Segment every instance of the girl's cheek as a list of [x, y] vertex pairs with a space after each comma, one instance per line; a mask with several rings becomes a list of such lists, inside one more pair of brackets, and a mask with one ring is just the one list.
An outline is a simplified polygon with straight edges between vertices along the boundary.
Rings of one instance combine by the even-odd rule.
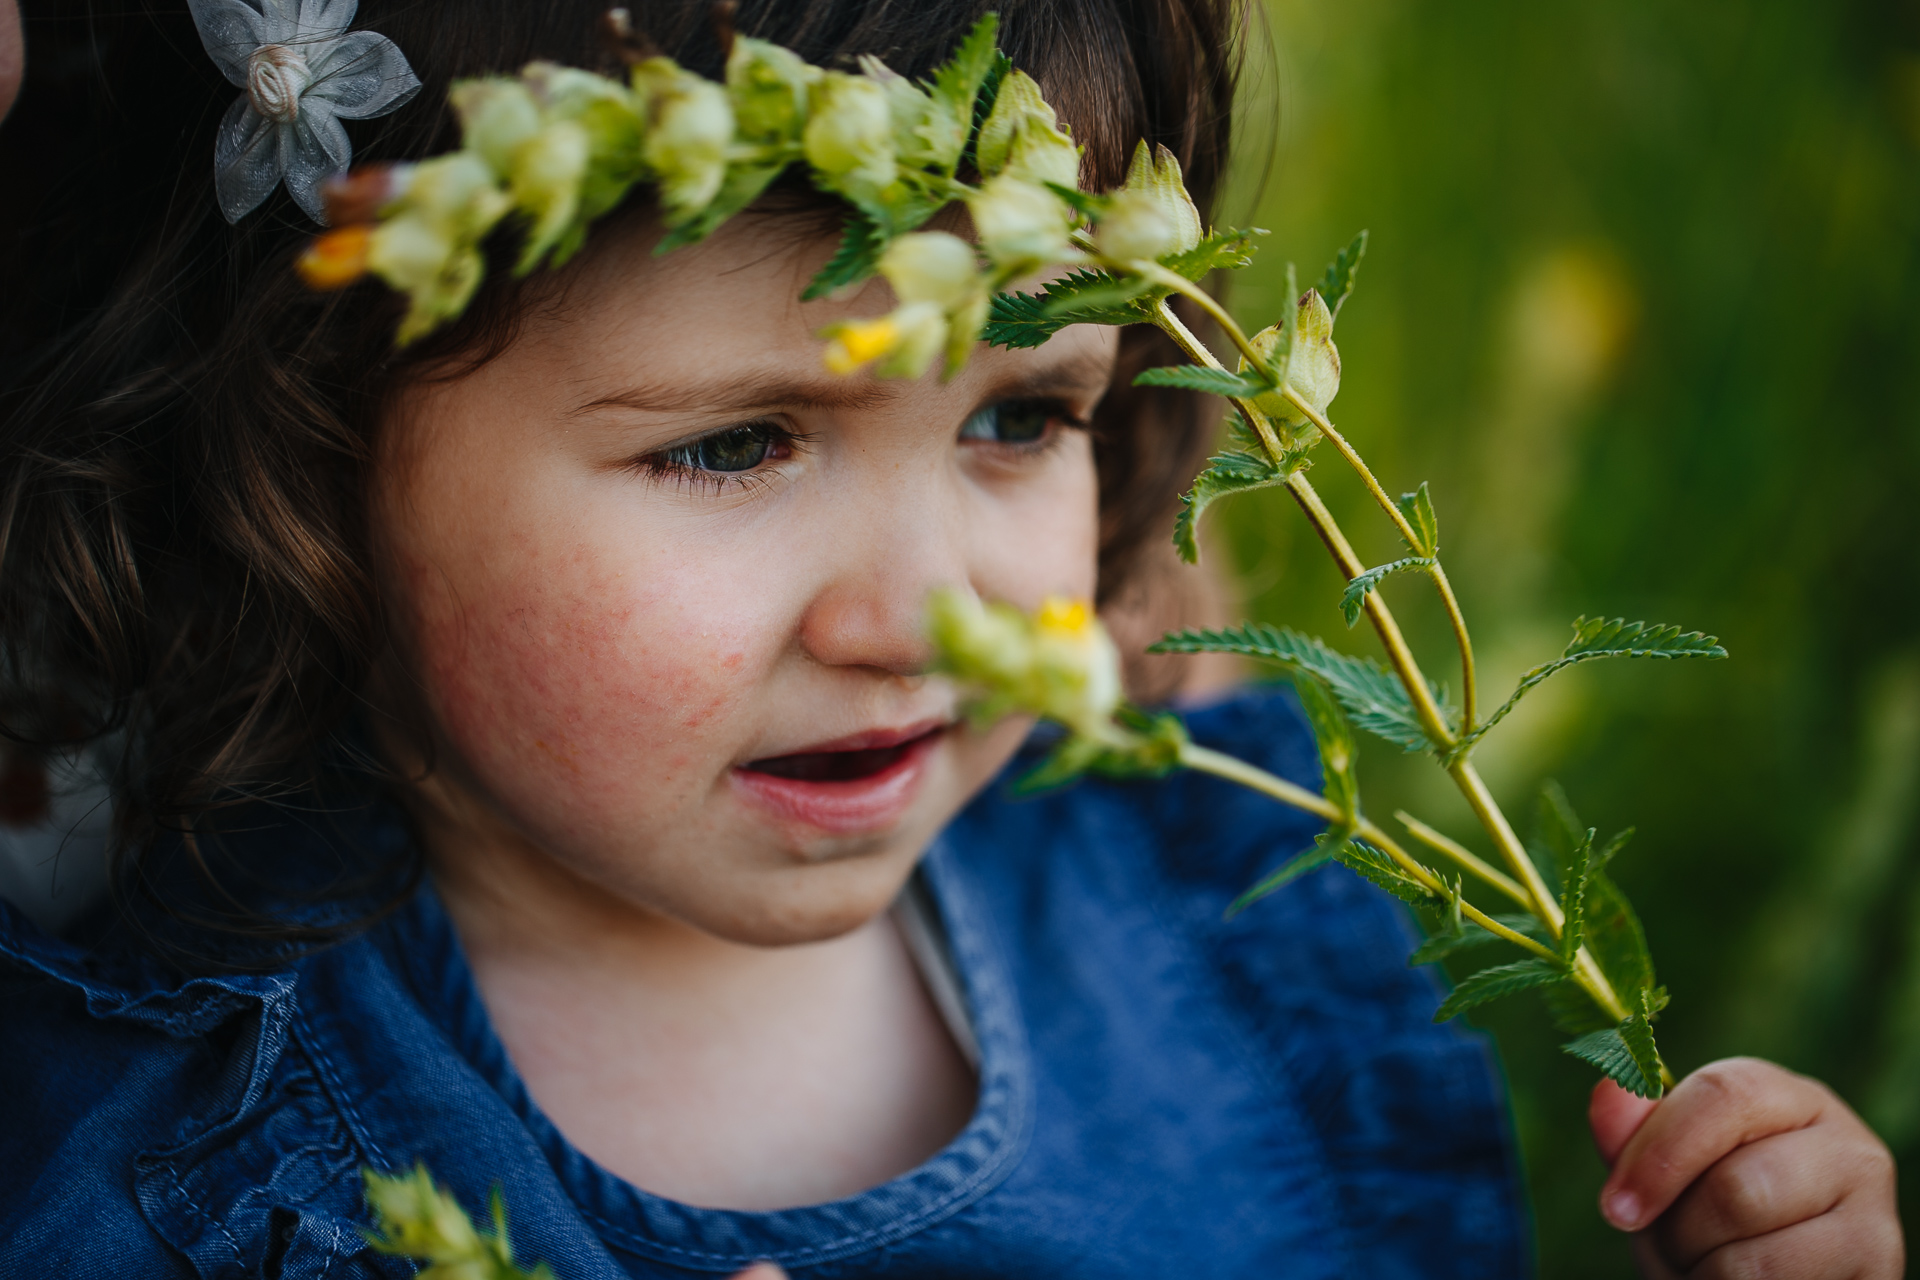
[[556, 823], [580, 836], [699, 800], [742, 744], [737, 716], [759, 659], [749, 648], [757, 632], [752, 620], [726, 604], [726, 593], [690, 591], [703, 576], [696, 565], [611, 560], [586, 547], [559, 554], [527, 553], [514, 571], [453, 587], [445, 574], [419, 564], [407, 572], [421, 680], [444, 737], [482, 784], [522, 820], [545, 829]]

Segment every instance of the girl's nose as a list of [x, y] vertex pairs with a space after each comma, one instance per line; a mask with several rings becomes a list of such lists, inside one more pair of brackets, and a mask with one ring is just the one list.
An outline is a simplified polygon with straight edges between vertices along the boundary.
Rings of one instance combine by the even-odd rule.
[[896, 491], [889, 501], [875, 504], [855, 525], [835, 530], [830, 540], [837, 545], [832, 573], [809, 605], [801, 623], [799, 640], [807, 655], [826, 666], [871, 666], [899, 676], [919, 674], [932, 654], [924, 633], [927, 600], [937, 587], [968, 587], [970, 580], [962, 530], [939, 495], [922, 491], [911, 494]]

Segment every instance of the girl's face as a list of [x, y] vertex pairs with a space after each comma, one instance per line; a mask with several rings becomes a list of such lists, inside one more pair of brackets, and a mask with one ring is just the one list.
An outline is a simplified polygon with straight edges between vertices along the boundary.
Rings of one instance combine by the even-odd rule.
[[467, 377], [410, 387], [390, 415], [376, 468], [371, 518], [399, 655], [386, 687], [408, 689], [435, 737], [433, 767], [415, 797], [436, 865], [456, 875], [464, 856], [503, 856], [565, 879], [607, 903], [666, 915], [732, 941], [767, 944], [832, 937], [884, 909], [933, 835], [1009, 757], [1025, 731], [1018, 721], [978, 734], [958, 723], [953, 691], [923, 676], [922, 610], [932, 589], [949, 584], [1031, 608], [1046, 594], [1092, 595], [1096, 552], [1096, 475], [1084, 422], [1109, 381], [1113, 333], [1071, 328], [1035, 351], [980, 350], [953, 380], [887, 381], [825, 372], [818, 330], [842, 316], [880, 314], [892, 301], [877, 281], [849, 300], [797, 301], [833, 241], [793, 238], [792, 219], [738, 218], [705, 244], [654, 257], [648, 236], [610, 237], [568, 275], [563, 294], [536, 308], [511, 348]]

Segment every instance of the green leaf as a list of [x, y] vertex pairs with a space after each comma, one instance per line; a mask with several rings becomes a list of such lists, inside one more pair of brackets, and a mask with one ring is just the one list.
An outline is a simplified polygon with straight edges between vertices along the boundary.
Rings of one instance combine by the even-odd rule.
[[1350, 836], [1357, 821], [1358, 795], [1355, 750], [1351, 726], [1327, 684], [1315, 675], [1304, 671], [1295, 671], [1293, 684], [1318, 745], [1323, 773], [1323, 792], [1326, 798], [1340, 810], [1344, 820], [1337, 827], [1338, 838]]
[[1637, 830], [1627, 826], [1596, 848], [1592, 854], [1591, 863], [1593, 870], [1597, 871], [1605, 867], [1626, 846]]
[[[1341, 251], [1327, 268], [1318, 287], [1321, 296], [1336, 319], [1343, 303], [1352, 291], [1359, 268], [1368, 244], [1369, 232], [1363, 229], [1346, 248]], [[1432, 555], [1434, 551], [1428, 550], [1422, 553]]]
[[1000, 87], [1005, 78], [1013, 69], [1013, 62], [1007, 54], [996, 46], [993, 50], [979, 90], [973, 101], [972, 124], [960, 163], [962, 168], [978, 169], [977, 146], [981, 127], [989, 116], [996, 101]]
[[[1429, 936], [1410, 956], [1408, 962], [1411, 967], [1435, 962], [1457, 952], [1492, 943], [1509, 941], [1471, 922], [1464, 922], [1458, 931], [1442, 931]], [[1506, 927], [1542, 943], [1549, 942], [1540, 923], [1532, 915], [1517, 913], [1491, 917]]]
[[1564, 981], [1567, 973], [1559, 964], [1535, 958], [1481, 970], [1462, 980], [1440, 1005], [1432, 1020], [1437, 1023], [1446, 1021], [1470, 1009], [1507, 995]]
[[1198, 562], [1197, 526], [1201, 515], [1212, 502], [1230, 494], [1285, 484], [1305, 463], [1305, 450], [1283, 455], [1283, 465], [1277, 467], [1256, 453], [1235, 451], [1214, 455], [1206, 468], [1196, 476], [1193, 486], [1182, 498], [1174, 529], [1174, 543], [1181, 558], [1190, 564]]
[[1235, 270], [1249, 266], [1256, 248], [1255, 239], [1270, 234], [1262, 228], [1235, 229], [1228, 228], [1210, 233], [1190, 248], [1159, 258], [1159, 264], [1196, 283], [1215, 270]]
[[1559, 671], [1582, 662], [1603, 658], [1726, 658], [1728, 654], [1715, 638], [1696, 631], [1683, 633], [1678, 626], [1582, 617], [1574, 622], [1575, 636], [1560, 658], [1527, 671], [1510, 698], [1459, 744], [1458, 750], [1466, 748], [1507, 716], [1528, 691]]
[[422, 1276], [457, 1275], [475, 1280], [553, 1280], [553, 1273], [544, 1262], [527, 1271], [514, 1265], [504, 1200], [497, 1186], [488, 1199], [493, 1231], [480, 1231], [456, 1198], [434, 1183], [423, 1164], [417, 1164], [411, 1172], [389, 1177], [366, 1167], [362, 1169], [365, 1199], [377, 1222], [377, 1229], [361, 1227], [361, 1234], [375, 1253], [411, 1258], [432, 1264], [421, 1272]]
[[1416, 491], [1401, 495], [1396, 504], [1419, 539], [1409, 547], [1418, 556], [1432, 558], [1437, 557], [1439, 547], [1437, 521], [1431, 502], [1427, 483], [1423, 481]]
[[1180, 747], [1187, 741], [1184, 725], [1176, 715], [1165, 713], [1151, 715], [1125, 706], [1115, 716], [1130, 733], [1126, 744], [1103, 742], [1076, 735], [1067, 738], [1037, 766], [1014, 781], [1011, 791], [1020, 797], [1055, 789], [1088, 775], [1121, 780], [1164, 777], [1179, 766]]
[[[1327, 682], [1357, 727], [1413, 752], [1433, 750], [1408, 696], [1395, 675], [1371, 659], [1346, 655], [1331, 650], [1320, 641], [1291, 630], [1260, 623], [1248, 623], [1224, 630], [1191, 629], [1170, 633], [1148, 649], [1153, 653], [1226, 652], [1261, 658], [1291, 670], [1306, 670]], [[1450, 720], [1443, 688], [1429, 683], [1430, 692]]]
[[981, 92], [996, 64], [1005, 57], [997, 48], [998, 16], [990, 11], [982, 16], [957, 48], [951, 58], [933, 72], [931, 94], [948, 106], [957, 120], [973, 120], [977, 129]]
[[1589, 828], [1574, 850], [1565, 876], [1565, 888], [1561, 901], [1564, 917], [1560, 942], [1560, 953], [1564, 962], [1571, 965], [1584, 939], [1583, 932], [1591, 858], [1596, 830]]
[[[1086, 297], [1098, 298], [1101, 292], [1118, 282], [1109, 274], [1088, 270], [1078, 270], [1048, 284], [1039, 294], [999, 292], [992, 301], [988, 322], [981, 337], [990, 344], [1015, 349], [1037, 347], [1062, 328], [1077, 323], [1120, 325], [1143, 322], [1148, 316], [1138, 301], [1120, 306], [1096, 306], [1086, 304]], [[1070, 302], [1079, 304], [1068, 308], [1065, 304]]]
[[1621, 997], [1630, 1001], [1656, 987], [1656, 972], [1643, 928], [1627, 897], [1606, 873], [1595, 867], [1589, 870], [1584, 923], [1587, 949]]
[[1382, 579], [1395, 573], [1417, 568], [1429, 568], [1436, 562], [1430, 557], [1408, 557], [1367, 570], [1349, 581], [1340, 602], [1342, 613], [1349, 628], [1353, 627], [1359, 619], [1366, 596], [1374, 590]]
[[1636, 1013], [1615, 1026], [1593, 1031], [1564, 1046], [1563, 1051], [1590, 1063], [1622, 1087], [1638, 1096], [1657, 1099], [1665, 1092], [1661, 1080], [1660, 1059], [1648, 1019], [1644, 1013]]
[[1229, 919], [1303, 875], [1332, 860], [1331, 848], [1335, 842], [1323, 833], [1312, 847], [1291, 859], [1238, 896], [1229, 906], [1225, 914]]
[[867, 214], [851, 207], [846, 213], [841, 242], [834, 255], [816, 275], [801, 295], [803, 300], [817, 299], [866, 279], [874, 274], [889, 239], [884, 229]]
[[1151, 368], [1134, 377], [1133, 385], [1174, 387], [1227, 397], [1252, 398], [1270, 389], [1256, 377], [1198, 365], [1177, 365]]
[[[702, 240], [728, 219], [751, 204], [789, 166], [782, 162], [777, 164], [729, 166], [719, 190], [711, 201], [689, 220], [670, 229], [653, 251], [660, 254]], [[851, 210], [848, 218], [863, 217]], [[846, 252], [844, 239], [841, 252]], [[864, 274], [872, 274], [870, 266]]]
[[[1125, 314], [1133, 318], [1117, 323], [1129, 323], [1138, 318], [1138, 310], [1131, 305], [1154, 288], [1152, 282], [1137, 276], [1122, 279], [1106, 276], [1103, 281], [1064, 295], [1050, 298], [1045, 304], [1043, 313], [1047, 319], [1065, 318], [1068, 323], [1089, 322], [1081, 317]], [[1095, 323], [1115, 323], [1099, 318]]]
[[1377, 886], [1413, 905], [1422, 906], [1438, 905], [1443, 898], [1409, 875], [1387, 854], [1360, 841], [1348, 840], [1332, 849], [1332, 857]]

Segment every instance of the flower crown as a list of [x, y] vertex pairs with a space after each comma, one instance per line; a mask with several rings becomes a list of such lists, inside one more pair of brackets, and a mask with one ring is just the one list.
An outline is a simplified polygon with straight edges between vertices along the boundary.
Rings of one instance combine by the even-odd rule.
[[[420, 162], [362, 169], [329, 185], [327, 211], [335, 229], [319, 237], [298, 263], [309, 286], [331, 290], [372, 273], [410, 299], [396, 339], [409, 344], [461, 314], [487, 270], [481, 242], [506, 221], [523, 234], [515, 273], [564, 263], [581, 248], [589, 224], [614, 209], [637, 183], [652, 183], [667, 231], [659, 252], [702, 240], [792, 169], [848, 206], [841, 245], [802, 296], [815, 299], [880, 274], [892, 285], [900, 305], [884, 318], [842, 323], [827, 331], [826, 364], [842, 374], [874, 363], [881, 376], [917, 377], [942, 358], [949, 373], [964, 363], [975, 340], [1030, 347], [1071, 322], [1132, 323], [1149, 319], [1155, 304], [1219, 269], [1246, 266], [1257, 231], [1206, 231], [1171, 151], [1138, 144], [1123, 187], [1099, 195], [1079, 189], [1081, 152], [1035, 83], [996, 47], [997, 17], [988, 13], [926, 82], [911, 81], [867, 55], [851, 73], [813, 66], [785, 48], [746, 36], [732, 37], [723, 84], [691, 73], [666, 56], [633, 56], [625, 82], [543, 61], [518, 75], [463, 81], [449, 95], [464, 131], [461, 150]], [[978, 242], [917, 228], [955, 202], [970, 214]], [[999, 292], [1021, 276], [1064, 266], [1072, 270], [1037, 296]], [[623, 10], [613, 10], [609, 22], [629, 49], [635, 41]]]

